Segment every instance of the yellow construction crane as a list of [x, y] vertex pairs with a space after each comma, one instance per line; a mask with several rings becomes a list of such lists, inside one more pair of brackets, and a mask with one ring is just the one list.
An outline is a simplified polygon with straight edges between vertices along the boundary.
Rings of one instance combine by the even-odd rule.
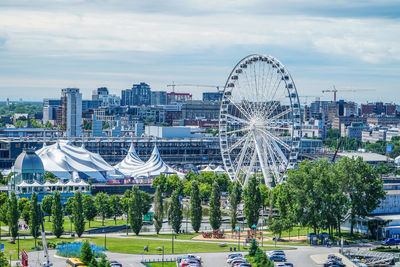
[[337, 90], [335, 86], [336, 85], [333, 85], [333, 89], [323, 90], [322, 89], [322, 93], [326, 93], [333, 92], [334, 94], [334, 102], [336, 102], [337, 98], [337, 92], [353, 92], [370, 91], [375, 91], [375, 89], [345, 89]]

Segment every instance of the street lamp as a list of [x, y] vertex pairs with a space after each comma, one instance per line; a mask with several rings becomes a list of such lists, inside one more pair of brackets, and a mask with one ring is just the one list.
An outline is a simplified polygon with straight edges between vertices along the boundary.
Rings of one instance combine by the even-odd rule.
[[104, 234], [104, 246], [105, 250], [107, 250], [106, 243], [106, 234], [105, 230], [103, 230]]
[[174, 254], [174, 232], [172, 228], [171, 227], [172, 232], [172, 236], [171, 234], [172, 240], [172, 254]]
[[235, 230], [239, 232], [238, 245], [238, 251], [240, 251], [240, 227], [236, 227]]

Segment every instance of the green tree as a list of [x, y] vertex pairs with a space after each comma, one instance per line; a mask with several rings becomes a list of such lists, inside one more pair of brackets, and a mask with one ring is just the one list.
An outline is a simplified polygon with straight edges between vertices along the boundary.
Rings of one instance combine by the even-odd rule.
[[[18, 209], [19, 213], [23, 213], [22, 212], [27, 203], [31, 203], [30, 202], [29, 198], [23, 197], [19, 199], [18, 202]], [[27, 223], [29, 223], [28, 220]]]
[[256, 177], [252, 176], [249, 180], [248, 185], [245, 189], [244, 192], [244, 211], [247, 222], [248, 227], [252, 228], [251, 227], [258, 224], [259, 214], [261, 206], [261, 202], [260, 191], [258, 187], [258, 182]]
[[178, 190], [176, 190], [172, 192], [170, 210], [170, 216], [172, 229], [176, 232], [174, 233], [179, 233], [183, 217], [182, 211], [182, 207], [179, 198], [179, 194]]
[[202, 209], [200, 195], [198, 183], [195, 179], [194, 181], [192, 181], [190, 202], [190, 206], [191, 224], [193, 229], [197, 234], [199, 230], [201, 225], [202, 217]]
[[213, 230], [217, 230], [220, 228], [222, 221], [220, 205], [220, 195], [221, 195], [218, 183], [217, 181], [214, 181], [211, 192], [210, 203], [209, 202], [210, 208], [210, 224], [213, 229]]
[[54, 235], [58, 238], [64, 233], [64, 225], [63, 227], [64, 221], [64, 216], [63, 211], [60, 194], [59, 192], [55, 192], [54, 195], [52, 205], [51, 214], [53, 214], [52, 219], [52, 231]]
[[72, 217], [76, 234], [77, 234], [79, 238], [83, 233], [85, 229], [85, 224], [83, 210], [82, 198], [82, 194], [78, 191], [77, 191], [74, 198], [73, 213]]
[[65, 211], [67, 215], [71, 217], [73, 216], [73, 212], [75, 204], [75, 197], [69, 197], [65, 205]]
[[40, 208], [38, 202], [38, 197], [36, 193], [34, 191], [31, 196], [31, 212], [29, 225], [31, 234], [34, 237], [35, 241], [35, 247], [36, 245], [36, 241], [39, 236], [40, 232], [40, 223], [41, 225], [40, 216]]
[[176, 175], [174, 174], [167, 177], [165, 185], [165, 192], [170, 195], [171, 195], [174, 190], [177, 190], [180, 196], [183, 192], [183, 189], [184, 187], [182, 182], [178, 175]]
[[44, 126], [44, 127], [48, 129], [52, 129], [53, 127], [52, 123], [49, 121], [47, 121]]
[[102, 221], [102, 226], [104, 226], [104, 222], [106, 217], [109, 217], [110, 213], [111, 213], [109, 199], [108, 200], [108, 195], [105, 193], [101, 192], [95, 195], [95, 205], [98, 212], [98, 215], [101, 217]]
[[273, 267], [274, 265], [274, 263], [268, 259], [268, 258], [263, 250], [259, 248], [258, 247], [254, 257], [254, 261], [252, 267], [253, 265], [256, 267]]
[[81, 249], [81, 253], [80, 258], [85, 264], [89, 264], [94, 256], [89, 243], [88, 240], [85, 240], [82, 245]]
[[200, 183], [199, 188], [200, 198], [203, 200], [208, 200], [210, 198], [211, 192], [211, 185], [207, 183]]
[[110, 207], [111, 213], [112, 211], [112, 216], [114, 217], [115, 225], [117, 222], [117, 217], [118, 217], [122, 216], [123, 212], [123, 209], [120, 197], [116, 195], [112, 195], [109, 199]]
[[143, 221], [142, 199], [142, 195], [139, 190], [137, 186], [133, 186], [131, 193], [131, 197], [129, 203], [129, 220], [131, 227], [132, 231], [138, 236], [142, 227]]
[[341, 175], [345, 185], [347, 185], [345, 191], [348, 196], [350, 209], [351, 221], [351, 233], [352, 235], [356, 217], [364, 217], [377, 208], [382, 200], [385, 198], [385, 193], [383, 189], [383, 182], [375, 168], [363, 161], [361, 157], [355, 158], [341, 157], [336, 165], [337, 170], [337, 174]]
[[27, 202], [25, 202], [21, 212], [20, 211], [20, 216], [26, 223], [27, 224], [31, 223], [30, 222], [31, 210], [32, 209], [31, 202], [29, 201]]
[[41, 204], [41, 208], [44, 214], [46, 214], [48, 217], [48, 221], [50, 221], [50, 219], [52, 212], [53, 196], [51, 195], [46, 195], [42, 200]]
[[231, 224], [231, 228], [233, 231], [236, 227], [237, 219], [237, 212], [238, 206], [241, 201], [242, 190], [241, 185], [237, 182], [236, 181], [233, 185], [233, 186], [230, 193], [229, 192], [228, 198], [231, 208], [230, 210], [231, 214], [231, 218], [230, 220]]
[[157, 233], [158, 235], [162, 227], [163, 221], [163, 205], [162, 190], [160, 184], [156, 189], [154, 201], [154, 226]]
[[162, 192], [166, 192], [166, 188], [165, 186], [167, 179], [167, 178], [164, 174], [160, 174], [162, 175], [156, 177], [155, 179], [154, 177], [153, 183], [153, 187], [157, 188], [159, 185], [160, 187], [162, 191]]
[[92, 196], [87, 194], [83, 196], [83, 210], [85, 219], [89, 222], [89, 229], [90, 227], [90, 222], [94, 220], [97, 215], [97, 209], [95, 203]]
[[153, 202], [151, 195], [143, 191], [139, 190], [140, 195], [141, 193], [142, 207], [142, 214], [145, 215], [149, 212], [152, 206], [152, 200]]
[[45, 181], [49, 181], [54, 183], [57, 182], [58, 179], [57, 178], [52, 172], [45, 171], [45, 177], [44, 175]]
[[5, 252], [0, 252], [0, 266], [2, 266], [6, 267], [10, 266], [7, 258], [4, 253]]
[[18, 233], [18, 222], [20, 215], [18, 208], [17, 199], [15, 194], [12, 190], [11, 195], [8, 207], [8, 223], [10, 231], [10, 233], [14, 240], [17, 237]]
[[249, 253], [248, 255], [252, 257], [254, 257], [257, 251], [258, 246], [257, 245], [257, 241], [254, 239], [252, 239], [250, 244]]
[[[0, 225], [2, 221], [4, 224], [8, 224], [8, 211], [9, 199], [8, 194], [4, 192], [0, 194]], [[1, 224], [0, 227], [1, 228]], [[1, 229], [0, 230], [1, 232]]]

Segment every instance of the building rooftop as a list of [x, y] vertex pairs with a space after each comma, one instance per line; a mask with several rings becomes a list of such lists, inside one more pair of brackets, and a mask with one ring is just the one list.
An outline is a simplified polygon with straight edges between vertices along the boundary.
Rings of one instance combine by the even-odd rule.
[[367, 152], [341, 152], [337, 154], [339, 155], [338, 156], [355, 157], [360, 157], [366, 162], [382, 162], [393, 161], [393, 159], [384, 155], [379, 154], [375, 153]]

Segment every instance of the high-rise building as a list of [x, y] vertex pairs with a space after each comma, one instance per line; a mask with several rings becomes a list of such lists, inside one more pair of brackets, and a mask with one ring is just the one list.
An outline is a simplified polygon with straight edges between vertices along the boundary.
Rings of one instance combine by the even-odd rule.
[[81, 135], [82, 125], [82, 94], [80, 93], [78, 88], [66, 88], [62, 90], [61, 102], [62, 104], [62, 127], [65, 132], [67, 137], [77, 137]]
[[167, 92], [165, 91], [151, 91], [151, 105], [166, 105], [167, 103]]
[[104, 96], [109, 94], [108, 89], [105, 87], [101, 87], [99, 88], [98, 88], [92, 91], [92, 100], [99, 100], [100, 98], [100, 96]]
[[57, 109], [61, 107], [61, 100], [59, 99], [44, 99], [43, 102], [43, 122], [44, 124], [50, 121], [53, 125], [56, 124], [57, 118]]
[[121, 106], [131, 106], [132, 104], [132, 90], [130, 89], [126, 89], [121, 91]]
[[133, 105], [150, 105], [151, 91], [150, 86], [147, 84], [143, 82], [139, 83], [141, 84], [133, 84], [132, 91], [132, 99]]
[[203, 92], [203, 101], [221, 101], [223, 93], [224, 92], [221, 91], [217, 92]]
[[192, 94], [188, 93], [183, 93], [169, 92], [171, 93], [167, 93], [167, 104], [171, 104], [182, 103], [192, 100]]
[[121, 106], [142, 105], [150, 105], [151, 101], [151, 90], [149, 85], [143, 82], [139, 83], [141, 84], [133, 84], [132, 89], [126, 89], [121, 91]]

